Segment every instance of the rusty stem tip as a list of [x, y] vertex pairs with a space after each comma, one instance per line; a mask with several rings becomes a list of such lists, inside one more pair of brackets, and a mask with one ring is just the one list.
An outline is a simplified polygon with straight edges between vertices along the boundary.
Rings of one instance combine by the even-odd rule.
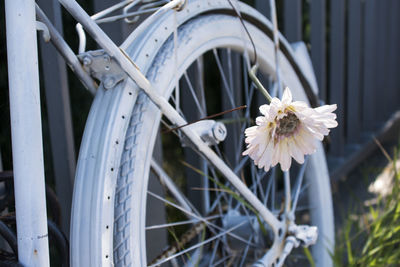
[[194, 121], [188, 123], [180, 126], [168, 129], [165, 130], [161, 132], [163, 134], [171, 132], [182, 128], [203, 120], [205, 120], [220, 116], [231, 112], [247, 108], [247, 105], [244, 105], [228, 110], [218, 113], [208, 116], [204, 117]]

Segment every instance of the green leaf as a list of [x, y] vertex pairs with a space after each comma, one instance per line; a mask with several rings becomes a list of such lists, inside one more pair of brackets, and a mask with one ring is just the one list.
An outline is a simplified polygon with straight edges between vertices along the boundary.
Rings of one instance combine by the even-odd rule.
[[312, 256], [310, 251], [307, 247], [303, 247], [303, 249], [304, 253], [307, 258], [309, 262], [311, 267], [315, 267], [315, 263]]

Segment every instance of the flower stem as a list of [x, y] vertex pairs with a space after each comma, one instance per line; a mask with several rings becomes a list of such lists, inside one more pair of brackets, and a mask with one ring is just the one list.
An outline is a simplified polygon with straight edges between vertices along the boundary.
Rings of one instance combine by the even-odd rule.
[[266, 98], [269, 102], [269, 104], [272, 100], [272, 99], [271, 95], [268, 92], [264, 87], [256, 76], [257, 68], [258, 70], [258, 66], [257, 64], [253, 66], [249, 72], [249, 75], [252, 80], [256, 86], [257, 89], [261, 91], [261, 92]]

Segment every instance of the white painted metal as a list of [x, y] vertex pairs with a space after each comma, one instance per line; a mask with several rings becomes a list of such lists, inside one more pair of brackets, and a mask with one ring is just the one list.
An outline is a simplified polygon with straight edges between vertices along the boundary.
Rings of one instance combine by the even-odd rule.
[[309, 83], [314, 94], [318, 95], [319, 91], [318, 86], [313, 67], [310, 56], [308, 52], [307, 48], [304, 42], [297, 42], [295, 43], [291, 43], [291, 47], [292, 47], [296, 62], [299, 66], [304, 74]]
[[151, 166], [159, 178], [161, 183], [166, 186], [177, 201], [185, 210], [193, 212], [193, 210], [185, 196], [184, 196], [176, 186], [172, 179], [165, 172], [159, 164], [153, 159], [151, 161]]
[[[128, 4], [132, 2], [134, 0], [126, 0], [124, 1], [116, 4], [91, 16], [92, 19], [95, 20], [102, 18], [115, 11], [124, 7]], [[79, 22], [76, 26], [76, 30], [78, 34], [79, 39], [79, 43], [78, 50], [79, 54], [84, 53], [86, 49], [86, 36], [82, 26]]]
[[279, 46], [279, 33], [278, 28], [277, 15], [275, 3], [275, 0], [271, 0], [269, 2], [270, 4], [270, 8], [271, 20], [273, 27], [273, 32], [274, 48], [274, 52], [276, 71], [276, 79], [278, 87], [278, 95], [281, 96], [283, 92], [283, 87], [281, 77], [282, 74], [280, 68], [280, 60], [278, 54], [280, 49]]
[[53, 25], [37, 4], [36, 7], [36, 14], [39, 20], [43, 22], [47, 27], [49, 31], [50, 36], [50, 40], [56, 48], [66, 60], [68, 64], [81, 81], [86, 88], [94, 95], [96, 91], [97, 85], [89, 75], [85, 72], [80, 63], [78, 59], [61, 35]]
[[5, 0], [7, 35], [7, 48], [10, 94], [10, 104], [12, 139], [16, 211], [19, 261], [25, 266], [31, 266], [44, 267], [49, 266], [49, 256], [44, 174], [40, 104], [38, 63], [36, 29], [35, 6], [34, 0]]

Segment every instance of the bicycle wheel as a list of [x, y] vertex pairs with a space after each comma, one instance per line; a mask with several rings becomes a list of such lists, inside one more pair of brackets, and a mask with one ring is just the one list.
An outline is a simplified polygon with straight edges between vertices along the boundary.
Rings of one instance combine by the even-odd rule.
[[[191, 145], [178, 131], [159, 134], [160, 123], [168, 126], [168, 122], [142, 91], [138, 93], [133, 82], [128, 81], [111, 90], [100, 89], [92, 107], [82, 143], [74, 193], [71, 244], [71, 263], [75, 266], [145, 266], [245, 266], [254, 262], [266, 252], [271, 244], [272, 238], [267, 224], [257, 218], [257, 214], [234, 194], [234, 190], [198, 152], [191, 150]], [[171, 102], [188, 121], [246, 104], [247, 108], [216, 119], [219, 124], [224, 123], [228, 136], [218, 145], [212, 137], [209, 144], [278, 217], [281, 212], [284, 188], [281, 177], [282, 173], [276, 168], [268, 173], [257, 170], [247, 157], [240, 156], [244, 148], [243, 129], [252, 124], [251, 118], [256, 118], [262, 98], [247, 79], [247, 58], [253, 54], [250, 42], [245, 36], [242, 26], [234, 15], [207, 13], [183, 22], [178, 29], [177, 63], [175, 63], [173, 33], [162, 41], [159, 28], [148, 33], [139, 42], [151, 41], [158, 44], [149, 51], [149, 46], [132, 43], [126, 50], [132, 58], [144, 56], [147, 62], [139, 66], [162, 95]], [[311, 250], [317, 266], [331, 266], [329, 250], [333, 243], [333, 216], [328, 173], [323, 150], [320, 144], [318, 151], [309, 158], [306, 165], [293, 167], [291, 171], [291, 182], [296, 201], [295, 210], [296, 223], [316, 225], [319, 230], [319, 241]], [[246, 25], [255, 44], [258, 55], [260, 78], [274, 89], [273, 43], [268, 35], [247, 20]], [[293, 62], [280, 53], [284, 84], [290, 87], [296, 99], [307, 101], [304, 87]], [[293, 252], [286, 265], [309, 264], [301, 249]], [[163, 151], [165, 156], [159, 159], [153, 150]]]

